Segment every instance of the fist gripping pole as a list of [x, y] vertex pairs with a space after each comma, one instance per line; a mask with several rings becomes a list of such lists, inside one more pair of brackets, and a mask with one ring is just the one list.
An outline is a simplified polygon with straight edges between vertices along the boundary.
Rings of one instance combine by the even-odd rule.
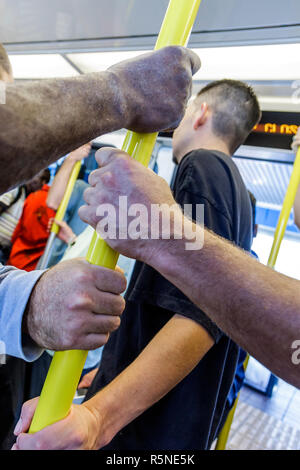
[[[87, 355], [87, 351], [72, 350], [55, 353], [43, 388], [29, 432], [33, 433], [66, 417], [70, 409], [80, 377]], [[200, 5], [201, 0], [170, 0], [166, 14], [155, 46], [155, 50], [172, 45], [186, 46]], [[128, 132], [125, 139], [122, 149], [144, 165], [148, 166], [158, 133], [142, 134]], [[95, 232], [86, 259], [92, 264], [108, 268], [115, 269], [118, 257], [118, 253], [111, 249]]]

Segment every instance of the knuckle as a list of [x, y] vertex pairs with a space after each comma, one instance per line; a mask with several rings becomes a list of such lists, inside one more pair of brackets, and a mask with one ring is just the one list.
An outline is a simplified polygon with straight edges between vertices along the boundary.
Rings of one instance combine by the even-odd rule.
[[[89, 174], [88, 181], [88, 183], [92, 186], [94, 186], [100, 178], [100, 173], [99, 169], [97, 169], [93, 171]], [[88, 191], [89, 187], [86, 191], [84, 192]]]
[[[120, 279], [119, 282], [119, 292], [121, 293], [125, 291], [127, 286], [127, 281], [125, 277], [125, 276], [122, 275], [118, 278]], [[125, 305], [125, 301], [122, 296], [123, 303], [124, 301], [124, 307]]]
[[122, 152], [124, 153], [119, 153], [119, 159], [120, 165], [121, 165], [123, 169], [128, 170], [130, 169], [130, 165], [131, 161], [129, 157], [126, 153]]
[[62, 338], [61, 349], [64, 350], [69, 349], [73, 349], [75, 345], [77, 343], [76, 339], [77, 341], [76, 335], [74, 330], [73, 332], [73, 328], [71, 325], [68, 330], [64, 333]]
[[[80, 285], [85, 284], [91, 282], [93, 279], [92, 270], [89, 266], [85, 265], [83, 263], [75, 269], [73, 274], [72, 275], [72, 280], [74, 287], [74, 291], [76, 287], [77, 288], [79, 287], [74, 284], [75, 283]], [[75, 293], [74, 297], [77, 298], [78, 294], [76, 295]]]
[[69, 312], [74, 312], [78, 307], [78, 297], [79, 297], [77, 293], [73, 293], [72, 295], [68, 295], [65, 300], [65, 304], [66, 308]]
[[107, 343], [108, 341], [110, 336], [109, 333], [105, 333], [107, 334], [103, 334], [101, 338], [102, 345], [108, 344]]
[[92, 193], [94, 192], [92, 187], [90, 187], [86, 189], [85, 190], [83, 194], [83, 198], [86, 203], [90, 203], [89, 202], [91, 198]]
[[114, 175], [111, 171], [106, 171], [102, 176], [102, 182], [104, 186], [110, 187], [114, 187], [116, 182], [116, 179]]
[[115, 313], [120, 316], [123, 312], [125, 308], [125, 301], [123, 297], [121, 296], [119, 296], [115, 310]]
[[110, 325], [109, 326], [108, 331], [114, 331], [118, 329], [120, 325], [121, 321], [119, 316], [113, 316], [115, 317], [111, 317], [110, 321]]
[[182, 61], [182, 60], [184, 56], [184, 48], [181, 46], [169, 46], [165, 48], [165, 52], [169, 55], [169, 57], [173, 59], [173, 61]]

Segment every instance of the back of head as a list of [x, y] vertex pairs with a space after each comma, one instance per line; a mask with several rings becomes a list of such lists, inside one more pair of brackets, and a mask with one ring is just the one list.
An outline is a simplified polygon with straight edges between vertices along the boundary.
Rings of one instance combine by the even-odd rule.
[[51, 175], [50, 170], [47, 168], [42, 170], [25, 184], [27, 195], [33, 192], [40, 190], [43, 186], [43, 185], [48, 183], [50, 181]]
[[0, 43], [0, 80], [5, 80], [7, 76], [10, 77], [12, 76], [12, 68], [6, 51], [4, 47]]
[[212, 131], [218, 137], [224, 140], [227, 144], [232, 155], [240, 145], [242, 145], [254, 127], [259, 121], [261, 117], [261, 112], [257, 98], [252, 88], [245, 83], [235, 80], [224, 79], [210, 83], [199, 92], [195, 100], [195, 104], [206, 102], [212, 112]]
[[50, 168], [47, 168], [43, 170], [40, 173], [40, 177], [43, 183], [46, 184], [50, 181], [51, 177], [51, 173], [49, 169]]

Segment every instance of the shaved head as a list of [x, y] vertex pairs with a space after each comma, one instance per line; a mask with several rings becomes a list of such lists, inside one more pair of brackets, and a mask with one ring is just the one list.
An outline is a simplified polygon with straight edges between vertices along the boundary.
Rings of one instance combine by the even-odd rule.
[[245, 140], [254, 127], [259, 121], [261, 117], [261, 112], [257, 98], [252, 88], [245, 83], [234, 80], [226, 79], [210, 83], [201, 90], [196, 97], [195, 104], [206, 101], [213, 111], [213, 130], [215, 135], [225, 140], [229, 147], [232, 154]]

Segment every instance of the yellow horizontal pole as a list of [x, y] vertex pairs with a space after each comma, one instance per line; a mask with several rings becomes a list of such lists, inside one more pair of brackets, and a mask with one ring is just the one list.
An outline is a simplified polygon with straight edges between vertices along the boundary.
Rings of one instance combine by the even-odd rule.
[[[294, 203], [296, 195], [300, 182], [300, 146], [296, 155], [293, 167], [293, 169], [289, 183], [284, 200], [281, 212], [278, 221], [274, 236], [274, 238], [269, 257], [267, 265], [272, 268], [274, 268], [276, 263], [282, 241], [284, 236], [290, 213]], [[220, 433], [215, 450], [225, 450], [232, 422], [238, 401], [238, 396], [234, 405], [234, 406], [230, 412], [226, 421]]]
[[[87, 354], [87, 351], [75, 351], [59, 352], [55, 354], [50, 367], [29, 432], [33, 433], [67, 416], [70, 409]], [[186, 46], [200, 5], [201, 0], [170, 0], [168, 8], [157, 41], [155, 49], [171, 45], [177, 45]], [[128, 131], [122, 149], [144, 165], [148, 166], [155, 143], [157, 134], [139, 134]], [[114, 269], [119, 255], [107, 245], [95, 232], [86, 259], [92, 264]]]

